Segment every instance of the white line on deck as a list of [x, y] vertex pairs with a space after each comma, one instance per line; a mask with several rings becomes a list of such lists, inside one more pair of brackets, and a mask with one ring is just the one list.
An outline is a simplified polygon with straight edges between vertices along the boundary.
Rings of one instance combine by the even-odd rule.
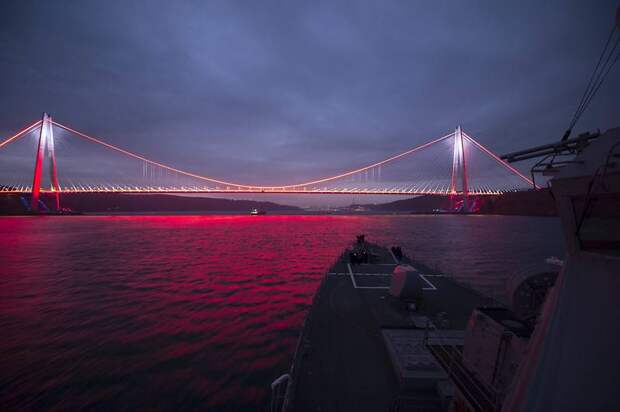
[[[357, 289], [390, 289], [390, 286], [356, 286]], [[363, 274], [355, 273], [354, 276], [391, 276], [391, 274]]]
[[388, 286], [356, 286], [356, 289], [390, 289], [390, 287]]
[[419, 273], [419, 277], [427, 283], [430, 287], [426, 288], [423, 288], [423, 290], [437, 290], [436, 286], [432, 283], [426, 278], [426, 275], [420, 274]]
[[393, 259], [395, 263], [396, 264], [397, 264], [398, 266], [399, 262], [392, 251], [391, 248], [389, 250], [390, 254]]
[[364, 275], [371, 275], [369, 276], [381, 275], [388, 276], [392, 274], [358, 274], [353, 272], [350, 264], [348, 263], [347, 265], [349, 272], [350, 277], [354, 288], [357, 289], [390, 289], [390, 287], [388, 286], [358, 286], [355, 280], [355, 276]]
[[395, 266], [395, 264], [393, 263], [361, 263], [360, 266]]
[[354, 274], [351, 267], [350, 263], [347, 263], [347, 265], [351, 280], [354, 287], [355, 288], [357, 288], [357, 285], [354, 278]]

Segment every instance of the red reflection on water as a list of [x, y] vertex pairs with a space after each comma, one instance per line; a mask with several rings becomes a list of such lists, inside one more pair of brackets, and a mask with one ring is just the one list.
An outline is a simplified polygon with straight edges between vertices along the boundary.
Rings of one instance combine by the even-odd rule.
[[[357, 233], [366, 233], [369, 239], [383, 244], [399, 243], [407, 254], [489, 290], [499, 290], [507, 278], [501, 276], [522, 264], [562, 253], [560, 226], [555, 220], [490, 216], [153, 216], [93, 217], [89, 216], [0, 218], [0, 404], [6, 409], [76, 409], [80, 408], [177, 410], [181, 409], [256, 410], [268, 405], [270, 382], [287, 370], [305, 311], [323, 274]], [[557, 248], [549, 239], [557, 238]]]
[[[8, 338], [1, 342], [0, 384], [13, 390], [1, 395], [5, 401], [18, 407], [86, 407], [96, 405], [166, 409], [206, 406], [250, 409], [267, 401], [270, 381], [288, 368], [304, 312], [322, 275], [359, 228], [359, 219], [316, 216], [119, 216], [115, 217], [29, 218], [1, 219], [4, 235], [0, 240], [4, 274], [0, 281], [0, 326]], [[332, 230], [336, 219], [340, 231]]]

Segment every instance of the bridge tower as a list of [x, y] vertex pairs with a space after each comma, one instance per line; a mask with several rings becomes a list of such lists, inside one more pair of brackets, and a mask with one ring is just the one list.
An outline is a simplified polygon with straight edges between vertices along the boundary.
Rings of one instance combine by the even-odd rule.
[[460, 192], [462, 196], [463, 206], [463, 212], [467, 212], [469, 210], [468, 205], [468, 199], [469, 191], [465, 147], [461, 126], [457, 126], [454, 134], [452, 172], [451, 179], [450, 202], [450, 207], [453, 211], [455, 207], [455, 200], [459, 192], [457, 188], [460, 173], [461, 187]]
[[60, 189], [58, 179], [55, 153], [54, 148], [54, 139], [52, 123], [52, 117], [47, 113], [43, 113], [34, 172], [31, 196], [31, 211], [35, 212], [39, 212], [39, 201], [44, 158], [47, 156], [50, 160], [49, 169], [51, 190], [55, 196], [55, 209], [60, 210]]

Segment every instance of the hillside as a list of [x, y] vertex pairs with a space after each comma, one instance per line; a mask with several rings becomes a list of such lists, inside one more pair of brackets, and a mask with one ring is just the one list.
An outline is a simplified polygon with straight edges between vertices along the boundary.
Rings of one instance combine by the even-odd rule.
[[[479, 208], [479, 213], [484, 214], [518, 215], [535, 216], [556, 216], [557, 212], [555, 206], [555, 202], [548, 189], [542, 189], [534, 191], [532, 190], [527, 191], [506, 193], [499, 196], [470, 196], [470, 202], [476, 202]], [[450, 206], [449, 198], [444, 196], [429, 195], [386, 203], [373, 205], [365, 205], [369, 210], [384, 212], [398, 212], [431, 213], [435, 210], [447, 210]]]
[[[296, 207], [278, 204], [270, 202], [263, 202], [244, 200], [235, 200], [215, 198], [192, 197], [162, 194], [123, 194], [101, 193], [83, 193], [79, 194], [62, 194], [60, 206], [82, 212], [212, 212], [218, 211], [227, 212], [248, 212], [254, 208], [267, 211], [300, 210]], [[13, 195], [0, 196], [0, 214], [20, 213], [25, 211], [19, 196]], [[50, 200], [46, 200], [46, 204], [51, 204]]]

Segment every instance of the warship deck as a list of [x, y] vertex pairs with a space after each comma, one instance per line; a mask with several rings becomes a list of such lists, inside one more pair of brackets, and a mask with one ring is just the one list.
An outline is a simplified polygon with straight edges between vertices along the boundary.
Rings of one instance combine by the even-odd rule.
[[[316, 294], [302, 331], [291, 370], [292, 381], [287, 410], [300, 411], [370, 411], [407, 410], [424, 411], [445, 410], [446, 404], [441, 392], [452, 390], [447, 378], [426, 347], [429, 323], [433, 325], [434, 333], [445, 332], [444, 338], [462, 339], [468, 318], [474, 308], [497, 303], [474, 291], [405, 257], [399, 261], [389, 249], [366, 243], [371, 264], [349, 264], [350, 249], [346, 250], [325, 276]], [[411, 266], [425, 282], [423, 298], [414, 311], [405, 303], [390, 295], [389, 288], [393, 270], [398, 264]]]

